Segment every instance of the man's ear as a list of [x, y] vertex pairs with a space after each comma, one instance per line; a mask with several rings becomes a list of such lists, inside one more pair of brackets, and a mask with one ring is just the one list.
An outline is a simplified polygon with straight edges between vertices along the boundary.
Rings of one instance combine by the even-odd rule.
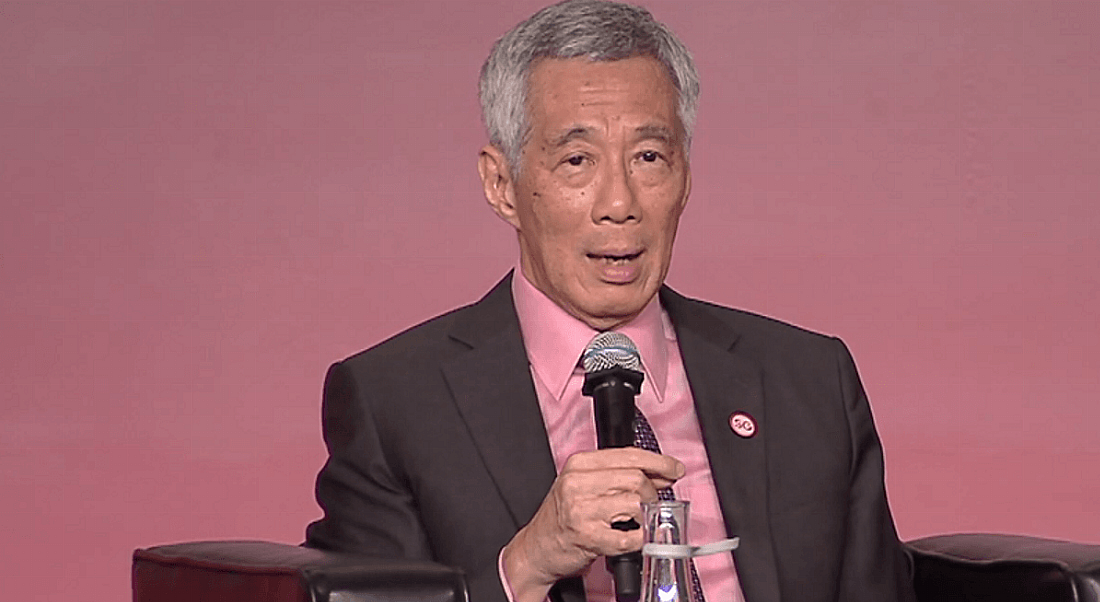
[[478, 170], [482, 180], [484, 193], [487, 201], [496, 214], [515, 228], [519, 229], [519, 224], [515, 202], [515, 189], [507, 161], [501, 151], [492, 145], [487, 145], [480, 150], [478, 161]]

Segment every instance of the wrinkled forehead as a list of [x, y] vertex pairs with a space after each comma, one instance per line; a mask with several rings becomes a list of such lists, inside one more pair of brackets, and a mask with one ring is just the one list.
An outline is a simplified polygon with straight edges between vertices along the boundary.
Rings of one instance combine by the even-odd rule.
[[610, 60], [593, 60], [585, 57], [573, 58], [544, 58], [534, 64], [528, 76], [525, 112], [527, 117], [529, 130], [567, 126], [571, 120], [583, 121], [584, 116], [620, 112], [636, 120], [644, 117], [646, 122], [638, 126], [661, 127], [671, 130], [674, 137], [682, 137], [684, 129], [679, 116], [679, 95], [664, 65], [655, 59], [641, 54], [622, 59]]

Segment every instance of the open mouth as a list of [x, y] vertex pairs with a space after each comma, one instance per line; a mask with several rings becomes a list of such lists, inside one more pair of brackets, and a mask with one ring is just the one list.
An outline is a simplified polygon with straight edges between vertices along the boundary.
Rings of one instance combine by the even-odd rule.
[[640, 251], [635, 253], [623, 254], [606, 254], [588, 253], [587, 258], [600, 261], [613, 265], [622, 265], [639, 257], [642, 252]]

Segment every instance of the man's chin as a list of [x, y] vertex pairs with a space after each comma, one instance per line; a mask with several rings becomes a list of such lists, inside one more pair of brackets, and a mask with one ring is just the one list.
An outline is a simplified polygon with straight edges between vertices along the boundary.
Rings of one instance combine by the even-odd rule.
[[632, 303], [614, 304], [603, 304], [589, 308], [586, 312], [583, 308], [577, 317], [596, 330], [611, 330], [631, 321], [639, 315], [646, 306], [646, 302], [638, 303], [636, 299]]

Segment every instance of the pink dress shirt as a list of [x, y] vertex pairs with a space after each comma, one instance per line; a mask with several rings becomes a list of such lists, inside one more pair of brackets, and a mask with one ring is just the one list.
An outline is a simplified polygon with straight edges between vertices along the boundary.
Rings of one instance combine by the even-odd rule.
[[[645, 378], [636, 403], [653, 427], [663, 454], [677, 458], [685, 465], [687, 474], [672, 487], [677, 497], [691, 502], [688, 526], [689, 544], [698, 545], [724, 539], [727, 535], [675, 333], [667, 315], [655, 297], [634, 320], [616, 330], [634, 341], [641, 356]], [[532, 285], [517, 266], [512, 282], [512, 291], [542, 415], [556, 467], [559, 473], [570, 455], [597, 448], [592, 401], [581, 394], [584, 373], [578, 362], [585, 347], [598, 332], [570, 315]], [[728, 552], [694, 559], [707, 602], [744, 601], [732, 557]], [[604, 562], [596, 561], [583, 576], [588, 602], [614, 601], [613, 584]], [[510, 592], [506, 576], [501, 572], [506, 592]]]

